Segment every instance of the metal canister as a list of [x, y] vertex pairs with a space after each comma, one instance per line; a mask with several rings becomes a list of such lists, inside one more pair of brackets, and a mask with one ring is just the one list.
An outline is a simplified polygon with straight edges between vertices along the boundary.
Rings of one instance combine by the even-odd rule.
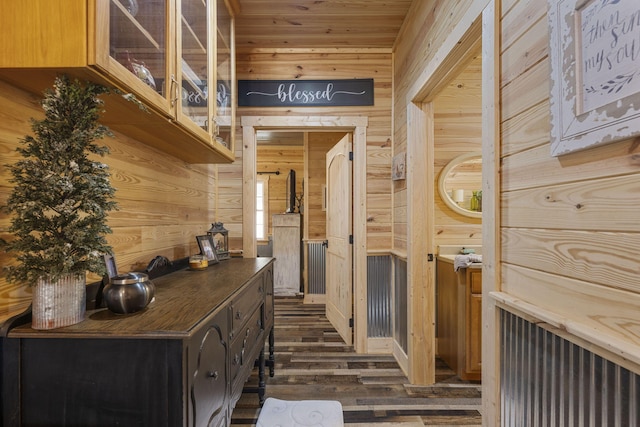
[[110, 279], [110, 283], [106, 285], [103, 291], [103, 297], [109, 310], [115, 313], [122, 314], [127, 314], [136, 312], [145, 308], [152, 300], [155, 295], [155, 286], [146, 273], [131, 272], [114, 276]]

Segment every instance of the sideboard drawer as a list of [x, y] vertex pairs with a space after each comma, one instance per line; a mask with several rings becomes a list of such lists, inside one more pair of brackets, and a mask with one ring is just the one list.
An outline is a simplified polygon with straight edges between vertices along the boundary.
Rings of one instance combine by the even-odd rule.
[[236, 335], [231, 344], [231, 359], [230, 368], [231, 390], [231, 404], [233, 406], [242, 393], [243, 385], [254, 366], [255, 361], [258, 357], [263, 346], [258, 341], [264, 338], [260, 310], [255, 310], [243, 329]]
[[243, 327], [251, 315], [253, 315], [257, 308], [264, 300], [264, 296], [263, 277], [256, 277], [240, 294], [233, 298], [231, 305], [232, 315], [231, 339], [232, 339], [241, 333]]
[[274, 290], [273, 269], [269, 268], [263, 276], [264, 282], [265, 295], [264, 318], [264, 329], [269, 332], [273, 326], [274, 318]]

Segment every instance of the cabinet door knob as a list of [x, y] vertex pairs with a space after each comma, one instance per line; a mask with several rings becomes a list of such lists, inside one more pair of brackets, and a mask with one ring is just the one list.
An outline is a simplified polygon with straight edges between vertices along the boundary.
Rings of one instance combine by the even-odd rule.
[[209, 372], [207, 373], [207, 377], [212, 378], [210, 379], [217, 380], [219, 376], [219, 375], [218, 371]]

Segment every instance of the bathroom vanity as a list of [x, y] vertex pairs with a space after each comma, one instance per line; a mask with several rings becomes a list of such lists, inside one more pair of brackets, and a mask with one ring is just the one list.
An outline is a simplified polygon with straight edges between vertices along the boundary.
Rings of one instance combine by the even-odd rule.
[[480, 262], [454, 272], [454, 263], [455, 255], [438, 255], [436, 259], [437, 315], [437, 332], [438, 354], [443, 361], [463, 380], [481, 380], [482, 290], [482, 266]]

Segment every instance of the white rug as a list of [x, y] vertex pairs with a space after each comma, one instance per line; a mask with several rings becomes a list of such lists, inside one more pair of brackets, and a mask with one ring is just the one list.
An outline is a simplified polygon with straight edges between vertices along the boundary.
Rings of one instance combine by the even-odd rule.
[[339, 401], [317, 400], [287, 401], [274, 398], [267, 398], [260, 412], [257, 423], [257, 427], [344, 427], [342, 405]]

